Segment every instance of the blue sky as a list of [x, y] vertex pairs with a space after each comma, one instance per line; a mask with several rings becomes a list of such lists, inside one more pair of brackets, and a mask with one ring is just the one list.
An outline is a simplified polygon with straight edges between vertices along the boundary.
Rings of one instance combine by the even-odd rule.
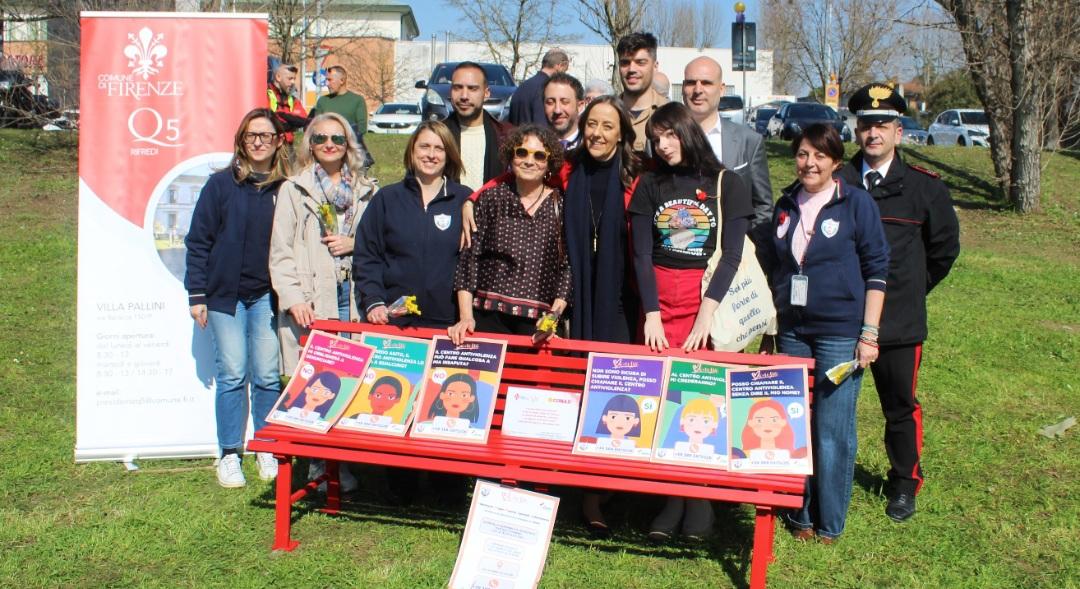
[[[402, 2], [411, 6], [420, 29], [420, 35], [417, 40], [429, 40], [432, 34], [437, 34], [441, 39], [447, 30], [450, 30], [452, 38], [466, 27], [461, 20], [461, 13], [456, 9], [447, 5], [441, 0], [406, 0]], [[734, 0], [718, 0], [716, 4], [727, 9], [724, 13], [727, 19], [722, 26], [722, 32], [720, 36], [720, 47], [730, 46], [730, 24], [734, 17]], [[604, 43], [599, 37], [590, 31], [575, 18], [568, 19], [567, 25], [569, 32], [579, 35], [579, 43]], [[747, 5], [747, 16], [752, 19], [756, 17], [757, 4], [756, 0], [743, 0]], [[572, 0], [562, 0], [568, 5], [577, 4]]]

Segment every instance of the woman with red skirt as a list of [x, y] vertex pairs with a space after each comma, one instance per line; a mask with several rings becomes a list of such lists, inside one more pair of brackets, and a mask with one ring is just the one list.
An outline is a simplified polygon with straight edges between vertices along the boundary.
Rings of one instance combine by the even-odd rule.
[[[706, 347], [714, 314], [727, 292], [741, 260], [743, 243], [753, 212], [749, 190], [736, 173], [719, 174], [725, 169], [715, 156], [704, 133], [683, 104], [670, 103], [655, 110], [645, 130], [653, 145], [655, 170], [642, 174], [629, 207], [635, 271], [645, 317], [643, 342], [657, 352], [672, 346], [691, 351]], [[691, 539], [703, 537], [712, 530], [713, 515], [709, 502], [670, 498], [663, 512], [653, 522], [650, 539], [665, 542], [682, 520], [682, 534]], [[721, 251], [721, 259], [702, 296], [702, 280], [709, 261], [718, 247]], [[717, 191], [717, 177], [721, 178], [719, 195]]]

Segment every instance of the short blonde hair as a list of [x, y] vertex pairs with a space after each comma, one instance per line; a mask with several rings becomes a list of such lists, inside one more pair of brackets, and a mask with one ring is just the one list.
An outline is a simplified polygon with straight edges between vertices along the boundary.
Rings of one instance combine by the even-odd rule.
[[315, 116], [305, 129], [297, 151], [298, 165], [304, 169], [316, 161], [311, 146], [311, 136], [316, 125], [329, 121], [334, 121], [342, 127], [347, 140], [345, 152], [344, 162], [353, 173], [361, 173], [365, 159], [365, 155], [350, 125], [344, 117], [335, 113], [326, 113]]
[[706, 398], [699, 397], [688, 402], [684, 407], [682, 412], [682, 416], [697, 415], [704, 415], [710, 417], [715, 421], [719, 421], [719, 413], [716, 405]]

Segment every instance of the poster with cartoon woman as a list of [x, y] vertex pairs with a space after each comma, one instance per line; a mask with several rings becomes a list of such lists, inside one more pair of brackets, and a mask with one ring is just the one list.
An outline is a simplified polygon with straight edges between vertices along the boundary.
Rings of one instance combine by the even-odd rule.
[[446, 336], [437, 336], [432, 340], [433, 350], [416, 410], [410, 437], [448, 440], [482, 444], [486, 443], [494, 411], [506, 350], [506, 341], [472, 338], [457, 346]]
[[403, 437], [413, 416], [413, 406], [431, 356], [432, 342], [428, 340], [370, 333], [362, 334], [360, 341], [373, 347], [375, 351], [360, 388], [334, 429], [339, 430], [367, 432]]
[[314, 330], [309, 337], [292, 378], [267, 417], [268, 422], [321, 433], [325, 433], [336, 423], [352, 400], [365, 374], [375, 350], [370, 345]]
[[658, 411], [663, 394], [668, 363], [666, 358], [590, 353], [585, 388], [585, 396], [578, 426], [578, 432], [572, 453], [648, 461], [652, 452], [651, 443], [654, 436]]
[[725, 374], [729, 367], [711, 362], [671, 359], [665, 395], [661, 404], [656, 437], [651, 458], [652, 462], [697, 466], [724, 470], [728, 463], [726, 389]]
[[734, 471], [782, 474], [813, 474], [807, 372], [805, 366], [776, 366], [751, 369], [730, 369], [727, 373], [728, 406], [730, 419], [729, 437], [730, 457], [729, 469]]

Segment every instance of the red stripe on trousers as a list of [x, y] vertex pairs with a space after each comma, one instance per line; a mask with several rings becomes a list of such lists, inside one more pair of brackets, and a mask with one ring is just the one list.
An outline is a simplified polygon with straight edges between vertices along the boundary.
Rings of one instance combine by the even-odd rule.
[[915, 345], [915, 355], [912, 380], [912, 388], [911, 393], [914, 406], [913, 417], [916, 429], [915, 433], [916, 455], [915, 465], [912, 472], [912, 478], [917, 481], [915, 492], [917, 495], [923, 484], [923, 478], [920, 474], [920, 470], [923, 440], [923, 424], [921, 406], [918, 402], [916, 396], [917, 382], [919, 370], [921, 362], [922, 344]]

